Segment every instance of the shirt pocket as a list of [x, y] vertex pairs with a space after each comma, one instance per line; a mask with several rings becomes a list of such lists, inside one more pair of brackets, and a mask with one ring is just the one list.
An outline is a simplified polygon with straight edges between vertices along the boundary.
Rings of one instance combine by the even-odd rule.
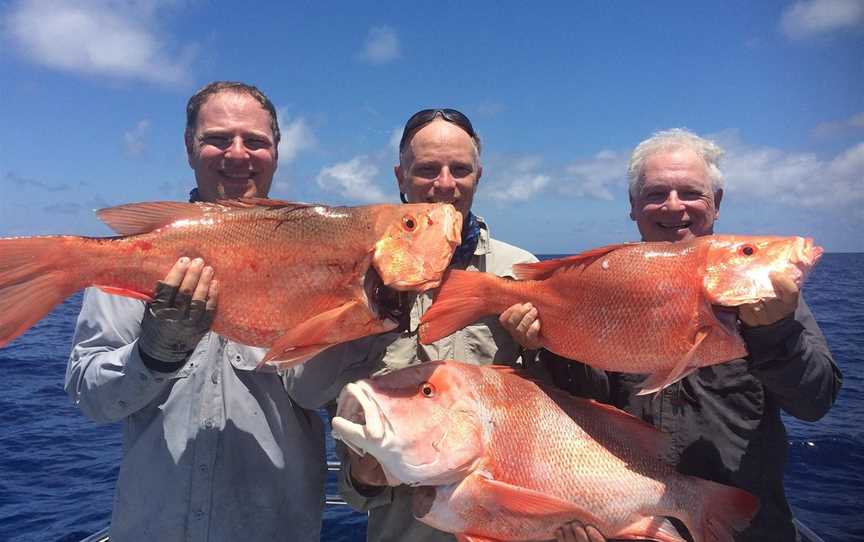
[[497, 316], [489, 316], [464, 328], [460, 333], [461, 345], [457, 350], [461, 350], [464, 357], [463, 361], [479, 365], [496, 364], [513, 365], [519, 354], [519, 346], [499, 323]]

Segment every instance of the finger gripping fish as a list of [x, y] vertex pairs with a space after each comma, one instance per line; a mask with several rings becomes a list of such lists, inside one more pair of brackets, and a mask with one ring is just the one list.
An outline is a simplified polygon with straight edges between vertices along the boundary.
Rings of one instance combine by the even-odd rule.
[[358, 452], [372, 454], [380, 463], [390, 484], [415, 485], [412, 506], [417, 519], [435, 528], [460, 535], [460, 540], [491, 542], [553, 539], [555, 530], [572, 520], [596, 527], [606, 538], [661, 540], [667, 542], [684, 540], [667, 517], [680, 519], [696, 542], [733, 541], [733, 533], [746, 527], [758, 508], [758, 499], [743, 490], [679, 473], [663, 459], [671, 452], [671, 436], [611, 406], [549, 390], [506, 369], [444, 361], [421, 364], [349, 385], [340, 393], [337, 415], [332, 421], [333, 435]]
[[700, 367], [741, 358], [748, 352], [737, 328], [735, 307], [776, 296], [769, 274], [782, 273], [800, 286], [823, 252], [811, 240], [799, 237], [770, 237], [715, 235], [682, 242], [636, 243], [599, 248], [575, 256], [514, 266], [517, 282], [481, 273], [455, 270], [448, 272], [430, 310], [421, 319], [420, 334], [422, 343], [431, 343], [489, 314], [499, 314], [514, 303], [530, 302], [537, 308], [544, 348], [566, 357], [609, 371], [651, 374], [640, 393], [650, 393], [666, 387]]
[[156, 202], [124, 205], [98, 211], [98, 216], [122, 236], [108, 239], [71, 236], [29, 237], [0, 239], [0, 347], [8, 344], [75, 291], [93, 285], [111, 293], [149, 300], [156, 282], [164, 277], [179, 256], [202, 257], [221, 284], [213, 331], [248, 346], [270, 347], [264, 360], [280, 367], [299, 363], [333, 344], [392, 329], [397, 324], [380, 313], [372, 293], [382, 285], [398, 290], [424, 291], [438, 286], [454, 250], [460, 241], [461, 215], [449, 204], [374, 205], [358, 207], [330, 207], [263, 199], [248, 199], [215, 203]]

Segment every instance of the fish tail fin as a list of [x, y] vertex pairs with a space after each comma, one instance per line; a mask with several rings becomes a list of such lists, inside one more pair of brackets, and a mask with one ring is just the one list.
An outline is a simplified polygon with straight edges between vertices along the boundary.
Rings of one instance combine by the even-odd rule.
[[701, 487], [699, 492], [705, 496], [701, 520], [701, 541], [706, 542], [733, 542], [735, 533], [742, 531], [746, 528], [759, 509], [759, 499], [748, 492], [738, 488], [717, 483], [706, 480], [699, 480]]
[[33, 325], [78, 288], [67, 269], [71, 255], [64, 237], [29, 237], [0, 239], [0, 348], [6, 345]]
[[507, 291], [505, 279], [486, 273], [473, 271], [451, 270], [446, 275], [431, 307], [422, 317], [419, 331], [421, 343], [430, 344], [445, 337], [485, 316], [510, 306], [501, 302]]

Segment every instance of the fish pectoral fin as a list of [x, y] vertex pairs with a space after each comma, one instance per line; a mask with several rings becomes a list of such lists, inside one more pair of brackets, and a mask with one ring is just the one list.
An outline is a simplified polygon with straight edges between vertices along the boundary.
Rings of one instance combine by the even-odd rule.
[[153, 301], [153, 297], [145, 293], [133, 290], [115, 287], [97, 285], [96, 287], [106, 293], [113, 295], [117, 295], [142, 300], [146, 302], [150, 302]]
[[528, 263], [520, 263], [513, 266], [515, 277], [520, 280], [541, 280], [547, 278], [560, 269], [588, 265], [597, 259], [611, 252], [634, 243], [623, 243], [621, 244], [610, 245], [589, 250], [582, 253], [562, 258], [546, 260], [540, 262]]
[[275, 365], [283, 369], [302, 363], [330, 346], [371, 334], [384, 332], [394, 328], [396, 324], [389, 320], [377, 320], [366, 305], [356, 300], [352, 300], [315, 316], [288, 331], [273, 343], [270, 349], [262, 360], [262, 364]]
[[522, 517], [534, 519], [541, 518], [547, 518], [553, 521], [556, 517], [563, 521], [577, 520], [589, 525], [600, 525], [599, 519], [592, 513], [576, 504], [552, 495], [490, 479], [480, 476], [472, 476], [472, 481], [478, 494], [485, 500], [484, 508], [500, 508], [517, 517]]
[[697, 331], [694, 342], [690, 349], [667, 374], [657, 373], [652, 374], [644, 383], [637, 395], [645, 395], [655, 393], [674, 383], [692, 373], [697, 368], [690, 365], [700, 345], [711, 332], [711, 327], [703, 327]]
[[648, 516], [640, 519], [626, 526], [611, 536], [617, 539], [628, 539], [643, 540], [648, 539], [663, 542], [685, 542], [685, 540], [674, 526], [667, 518], [660, 516]]
[[463, 533], [458, 533], [454, 535], [457, 541], [458, 542], [500, 542], [499, 539], [490, 538], [485, 536]]
[[113, 207], [100, 209], [96, 213], [99, 219], [117, 233], [123, 235], [133, 235], [147, 233], [182, 219], [194, 220], [202, 218], [208, 209], [212, 208], [214, 204], [203, 204], [176, 202], [146, 202], [120, 205]]
[[318, 344], [294, 347], [280, 348], [277, 341], [265, 355], [258, 367], [260, 369], [266, 367], [270, 367], [274, 368], [278, 371], [286, 370], [305, 362], [324, 350], [333, 345], [331, 344]]

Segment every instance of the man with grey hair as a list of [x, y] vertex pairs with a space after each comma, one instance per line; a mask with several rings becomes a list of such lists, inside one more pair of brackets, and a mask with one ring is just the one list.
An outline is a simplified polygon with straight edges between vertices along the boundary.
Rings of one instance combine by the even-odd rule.
[[[836, 398], [842, 378], [816, 322], [792, 280], [772, 276], [778, 298], [740, 307], [738, 317], [749, 354], [746, 358], [702, 368], [654, 395], [636, 395], [648, 375], [603, 372], [543, 350], [539, 359], [558, 386], [580, 396], [590, 397], [617, 406], [672, 435], [673, 445], [668, 458], [680, 472], [745, 489], [760, 498], [760, 509], [749, 527], [735, 538], [740, 541], [793, 541], [799, 537], [784, 493], [783, 476], [788, 444], [780, 410], [801, 420], [816, 421], [827, 413]], [[722, 176], [718, 163], [723, 151], [715, 144], [681, 128], [660, 132], [639, 144], [632, 154], [628, 170], [631, 219], [635, 221], [643, 241], [679, 241], [713, 234], [723, 194]], [[522, 345], [542, 346], [542, 327], [538, 318], [523, 312], [516, 316], [523, 329], [535, 330], [532, 335], [514, 333]], [[589, 526], [567, 525], [558, 534], [558, 541], [602, 540], [601, 533]]]

